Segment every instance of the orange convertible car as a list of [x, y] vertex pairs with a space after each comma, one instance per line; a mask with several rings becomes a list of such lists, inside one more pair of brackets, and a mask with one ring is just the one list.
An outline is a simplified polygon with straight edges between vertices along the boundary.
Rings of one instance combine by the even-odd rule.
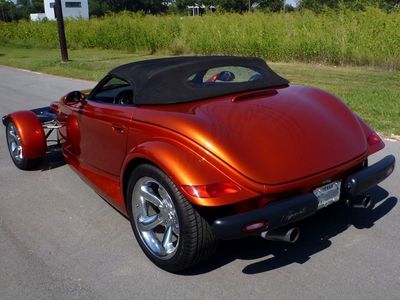
[[122, 65], [112, 70], [90, 91], [73, 91], [47, 107], [28, 111], [19, 111], [3, 117], [10, 156], [19, 169], [33, 168], [45, 157], [49, 134], [56, 129], [64, 158], [98, 193], [129, 218], [137, 241], [147, 256], [159, 267], [172, 272], [181, 271], [202, 261], [211, 255], [220, 239], [234, 239], [256, 234], [265, 239], [295, 242], [300, 230], [288, 225], [312, 215], [322, 208], [342, 200], [353, 206], [369, 207], [370, 203], [368, 191], [391, 174], [395, 164], [395, 157], [391, 155], [368, 167], [367, 157], [385, 147], [380, 137], [336, 97], [317, 88], [292, 85], [269, 68], [263, 60], [255, 58], [215, 56], [210, 57], [182, 57], [151, 60]]

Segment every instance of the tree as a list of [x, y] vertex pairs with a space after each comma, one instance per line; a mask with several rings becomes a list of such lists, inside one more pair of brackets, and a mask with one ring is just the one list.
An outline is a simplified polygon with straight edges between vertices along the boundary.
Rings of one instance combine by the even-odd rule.
[[258, 2], [260, 8], [274, 12], [280, 11], [283, 10], [285, 2], [284, 0], [262, 0]]
[[218, 1], [218, 4], [223, 10], [228, 11], [242, 12], [248, 10], [249, 8], [249, 1], [245, 0], [222, 0]]
[[23, 18], [28, 19], [30, 13], [40, 13], [44, 12], [43, 1], [41, 0], [17, 0], [16, 5], [12, 2], [7, 0], [0, 0], [0, 20], [2, 21], [9, 22], [21, 19]]
[[175, 3], [176, 8], [180, 11], [184, 11], [187, 10], [187, 6], [192, 5], [193, 5], [194, 1], [190, 0], [176, 0]]
[[31, 5], [30, 13], [43, 13], [44, 11], [44, 2], [41, 0], [32, 0]]
[[335, 8], [345, 7], [354, 10], [362, 10], [366, 8], [364, 7], [371, 6], [376, 6], [381, 8], [387, 11], [394, 9], [400, 2], [400, 0], [300, 0], [299, 5], [299, 9], [308, 9], [312, 10], [316, 12], [321, 12], [327, 7], [337, 9]]
[[154, 14], [155, 14], [167, 11], [167, 6], [163, 3], [166, 1], [160, 0], [143, 0], [142, 2], [142, 6], [141, 10]]
[[105, 14], [106, 12], [110, 11], [108, 4], [106, 1], [93, 0], [89, 0], [88, 2], [89, 8], [89, 12], [91, 16], [101, 16]]
[[9, 22], [14, 21], [15, 17], [16, 6], [12, 2], [5, 0], [0, 0], [0, 20], [4, 22]]
[[337, 7], [338, 3], [338, 0], [300, 0], [299, 4], [299, 8], [302, 9], [309, 9], [316, 12], [320, 12], [326, 7], [332, 8]]
[[99, 16], [103, 15], [107, 12], [114, 12], [114, 13], [126, 10], [129, 11], [135, 11], [133, 12], [142, 11], [154, 14], [160, 13], [166, 11], [167, 7], [162, 0], [107, 0], [89, 0], [89, 10], [91, 15]]

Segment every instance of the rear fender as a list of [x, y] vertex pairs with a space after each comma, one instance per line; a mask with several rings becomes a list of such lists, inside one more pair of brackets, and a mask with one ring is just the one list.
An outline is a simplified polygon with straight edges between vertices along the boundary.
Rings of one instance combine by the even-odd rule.
[[24, 158], [30, 159], [34, 159], [42, 157], [45, 155], [47, 147], [46, 139], [44, 131], [42, 124], [39, 119], [34, 112], [30, 111], [19, 111], [10, 114], [3, 118], [3, 124], [6, 125], [10, 120], [14, 123], [17, 130], [21, 139], [21, 144], [23, 149], [23, 153]]
[[[121, 182], [127, 182], [130, 175], [130, 171], [136, 166], [144, 161], [150, 162], [164, 171], [171, 179], [182, 193], [191, 203], [202, 206], [219, 206], [232, 204], [258, 196], [258, 194], [243, 187], [235, 183], [241, 190], [234, 194], [211, 198], [200, 198], [194, 197], [186, 193], [182, 188], [183, 185], [204, 185], [223, 182], [233, 182], [233, 181], [223, 174], [205, 159], [187, 147], [171, 140], [158, 140], [146, 142], [136, 147], [129, 152], [123, 166], [121, 176]], [[122, 190], [126, 191], [126, 186], [122, 186]]]
[[[366, 142], [368, 139], [368, 137], [373, 134], [376, 134], [374, 130], [370, 128], [367, 124], [362, 118], [357, 115], [356, 116], [363, 131], [365, 135], [366, 139]], [[385, 147], [385, 146], [384, 142], [380, 139], [379, 140], [376, 144], [370, 145], [367, 141], [367, 148], [368, 155], [370, 155], [377, 152]]]

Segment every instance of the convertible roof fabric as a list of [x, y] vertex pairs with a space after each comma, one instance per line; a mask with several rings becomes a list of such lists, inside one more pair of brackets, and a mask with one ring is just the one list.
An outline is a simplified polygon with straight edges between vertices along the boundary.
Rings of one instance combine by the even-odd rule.
[[[288, 85], [289, 81], [281, 77], [271, 70], [264, 60], [259, 58], [247, 57], [221, 56], [187, 56], [185, 57], [177, 57], [149, 60], [131, 63], [119, 66], [109, 72], [109, 75], [118, 77], [127, 81], [134, 87], [134, 102], [138, 105], [150, 105], [182, 103], [253, 90]], [[240, 66], [263, 72], [262, 80], [222, 84], [195, 85], [188, 80], [189, 76], [212, 68], [224, 67], [225, 66]]]

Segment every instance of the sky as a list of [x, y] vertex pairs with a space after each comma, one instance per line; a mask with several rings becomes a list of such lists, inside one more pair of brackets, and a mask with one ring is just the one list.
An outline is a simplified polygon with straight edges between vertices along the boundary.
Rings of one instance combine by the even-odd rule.
[[296, 6], [296, 0], [285, 0], [286, 5], [287, 4], [290, 4], [292, 6]]

